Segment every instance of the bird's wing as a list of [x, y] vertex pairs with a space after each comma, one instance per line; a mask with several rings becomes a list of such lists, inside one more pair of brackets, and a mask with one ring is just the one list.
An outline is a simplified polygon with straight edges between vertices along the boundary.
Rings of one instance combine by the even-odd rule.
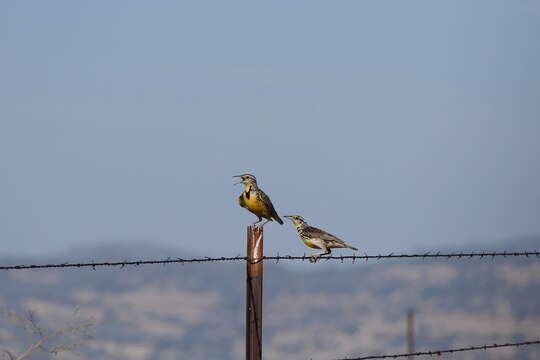
[[342, 240], [335, 236], [327, 232], [312, 226], [308, 226], [304, 229], [304, 233], [311, 237], [320, 239], [326, 242], [331, 242], [339, 244], [346, 245], [345, 244]]
[[261, 201], [263, 201], [268, 207], [270, 215], [275, 219], [278, 223], [283, 224], [283, 222], [279, 217], [275, 209], [274, 208], [272, 203], [269, 197], [263, 191], [259, 189], [259, 193]]

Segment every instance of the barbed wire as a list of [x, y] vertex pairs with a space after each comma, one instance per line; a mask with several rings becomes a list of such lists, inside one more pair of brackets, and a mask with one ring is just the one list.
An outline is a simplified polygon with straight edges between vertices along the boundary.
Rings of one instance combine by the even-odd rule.
[[497, 348], [511, 347], [515, 347], [540, 344], [540, 339], [535, 341], [531, 341], [516, 343], [494, 344], [490, 345], [472, 346], [460, 348], [453, 349], [437, 350], [423, 351], [410, 353], [406, 353], [386, 355], [376, 355], [360, 357], [336, 359], [337, 360], [361, 360], [378, 359], [408, 357], [425, 356], [429, 355], [430, 356], [441, 356], [442, 354], [459, 352], [479, 350], [485, 350]]
[[[350, 259], [353, 264], [358, 260], [363, 260], [398, 259], [408, 258], [427, 259], [434, 259], [441, 258], [445, 259], [456, 258], [490, 258], [494, 259], [496, 257], [533, 257], [540, 258], [540, 251], [507, 251], [491, 252], [443, 253], [439, 252], [430, 252], [410, 254], [396, 254], [392, 253], [385, 255], [369, 255], [365, 253], [364, 255], [333, 255], [320, 257], [318, 261], [325, 260], [339, 260], [343, 262]], [[278, 255], [276, 256], [264, 256], [262, 260], [274, 260], [278, 262], [281, 260], [301, 260], [303, 261], [311, 259], [311, 256], [292, 256], [288, 255], [282, 256]], [[253, 260], [257, 262], [261, 260]]]
[[182, 258], [170, 258], [159, 260], [147, 260], [125, 261], [103, 262], [94, 262], [70, 263], [46, 264], [15, 265], [5, 266], [0, 266], [0, 270], [10, 270], [33, 269], [56, 268], [84, 268], [89, 267], [95, 269], [98, 267], [118, 267], [123, 268], [127, 266], [154, 265], [159, 264], [169, 264], [178, 263], [182, 264], [187, 263], [201, 263], [212, 262], [233, 261], [246, 260], [246, 257], [236, 256], [238, 257], [225, 257], [213, 258], [209, 257], [184, 259]]
[[[0, 270], [44, 269], [45, 268], [85, 268], [89, 267], [95, 270], [98, 267], [118, 267], [148, 265], [167, 264], [205, 263], [214, 262], [247, 261], [247, 257], [238, 255], [234, 257], [218, 257], [180, 258], [169, 258], [158, 260], [113, 261], [107, 261], [97, 262], [93, 261], [76, 263], [37, 264], [13, 265], [0, 266]], [[492, 252], [444, 253], [438, 252], [434, 253], [430, 252], [411, 254], [396, 254], [392, 253], [385, 255], [335, 255], [320, 257], [318, 261], [323, 261], [338, 260], [343, 263], [348, 259], [353, 263], [359, 260], [404, 259], [449, 259], [453, 258], [462, 259], [480, 258], [513, 257], [533, 257], [540, 258], [540, 251], [504, 251], [500, 252]], [[312, 257], [305, 254], [301, 256], [281, 255], [279, 253], [275, 256], [264, 256], [251, 262], [256, 263], [262, 261], [274, 261], [277, 263], [283, 260], [293, 261], [297, 260], [304, 261], [312, 259]]]

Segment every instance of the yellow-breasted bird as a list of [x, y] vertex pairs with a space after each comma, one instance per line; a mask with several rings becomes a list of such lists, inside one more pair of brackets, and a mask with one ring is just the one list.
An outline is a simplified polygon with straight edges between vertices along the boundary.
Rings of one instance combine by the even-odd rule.
[[259, 226], [261, 227], [273, 219], [280, 224], [284, 224], [278, 215], [269, 197], [258, 187], [256, 177], [253, 175], [245, 173], [241, 175], [233, 176], [241, 178], [241, 181], [235, 184], [242, 183], [245, 187], [244, 192], [239, 196], [238, 200], [240, 206], [245, 208], [257, 216], [259, 220], [252, 224], [257, 224], [261, 222], [263, 218], [268, 219]]
[[347, 244], [337, 237], [322, 230], [308, 225], [304, 218], [298, 215], [283, 216], [289, 218], [296, 228], [299, 237], [304, 243], [304, 244], [311, 248], [324, 250], [322, 252], [312, 255], [309, 262], [316, 262], [320, 256], [330, 254], [331, 252], [331, 248], [349, 248], [355, 251], [359, 250]]

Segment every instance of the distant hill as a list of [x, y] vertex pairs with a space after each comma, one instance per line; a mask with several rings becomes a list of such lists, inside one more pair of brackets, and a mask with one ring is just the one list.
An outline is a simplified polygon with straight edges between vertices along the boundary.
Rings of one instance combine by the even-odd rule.
[[[410, 308], [416, 311], [417, 350], [540, 339], [540, 259], [494, 259], [430, 260], [387, 260], [339, 264], [330, 267], [319, 264], [292, 266], [286, 262], [265, 264], [264, 285], [264, 359], [327, 359], [404, 351], [405, 315]], [[244, 349], [245, 263], [223, 263], [128, 267], [123, 269], [30, 270], [0, 272], [0, 305], [10, 309], [35, 309], [45, 324], [65, 324], [77, 304], [82, 315], [94, 317], [97, 323], [95, 338], [82, 347], [79, 359], [226, 359], [242, 359]], [[77, 249], [61, 257], [1, 259], [1, 264], [54, 262], [79, 259], [114, 260], [193, 256], [176, 250], [159, 248], [148, 245], [114, 245]], [[456, 354], [451, 359], [540, 359], [540, 346], [526, 348]], [[540, 237], [531, 237], [498, 244], [496, 249], [521, 250], [536, 250], [540, 248]], [[0, 329], [0, 342], [4, 347], [23, 340], [4, 320]]]

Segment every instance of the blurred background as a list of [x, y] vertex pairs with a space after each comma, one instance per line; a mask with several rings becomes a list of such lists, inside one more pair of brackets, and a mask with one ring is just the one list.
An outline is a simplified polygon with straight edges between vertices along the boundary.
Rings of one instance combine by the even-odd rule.
[[[234, 256], [245, 253], [245, 226], [257, 219], [236, 204], [242, 186], [232, 186], [234, 174], [253, 172], [281, 215], [300, 214], [313, 224], [343, 238], [362, 253], [523, 248], [534, 249], [539, 242], [540, 220], [540, 66], [540, 4], [536, 1], [307, 1], [254, 3], [239, 1], [20, 2], [11, 0], [0, 3], [0, 168], [0, 243], [5, 262], [182, 256]], [[265, 228], [265, 254], [311, 254], [297, 238], [293, 225], [270, 223]], [[359, 348], [352, 337], [331, 353], [313, 352], [320, 342], [304, 346], [287, 338], [284, 352], [313, 359], [315, 355], [342, 356], [370, 350], [391, 350], [396, 340]], [[234, 267], [239, 294], [231, 294], [226, 285], [220, 297], [235, 296], [230, 301], [238, 316], [238, 329], [222, 339], [228, 350], [218, 351], [222, 359], [239, 357], [229, 344], [242, 340], [242, 309], [235, 308], [243, 297], [243, 267]], [[64, 277], [78, 274], [53, 272], [59, 291], [95, 291], [96, 312], [113, 275], [123, 284], [124, 272], [107, 273], [92, 286], [74, 283], [75, 288], [63, 287]], [[162, 358], [151, 339], [178, 330], [179, 322], [171, 329], [128, 340], [146, 348], [129, 359]], [[336, 270], [304, 264], [289, 264], [275, 268], [300, 277], [297, 284]], [[516, 281], [527, 296], [538, 290], [536, 279], [525, 274], [536, 269], [513, 271], [506, 291], [514, 294]], [[14, 289], [0, 303], [29, 305], [20, 297], [34, 297], [11, 272], [2, 276]], [[505, 314], [518, 311], [540, 317], [538, 305], [504, 303]], [[413, 301], [401, 303], [394, 317], [428, 299], [417, 291]], [[30, 280], [43, 287], [43, 301], [57, 304], [37, 273], [28, 273]], [[215, 281], [222, 268], [215, 265], [199, 270]], [[459, 343], [451, 331], [438, 338], [443, 346]], [[335, 321], [346, 334], [368, 331]], [[69, 297], [65, 305], [90, 304], [86, 297]], [[134, 289], [142, 289], [153, 270], [133, 282]], [[188, 337], [183, 346], [173, 341], [171, 357], [178, 345], [185, 352], [195, 343]], [[170, 269], [173, 286], [190, 291]], [[290, 288], [266, 292], [279, 300]], [[351, 279], [363, 276], [364, 270], [349, 267]], [[314, 284], [309, 293], [333, 290]], [[282, 350], [268, 350], [276, 358], [284, 357]], [[492, 326], [476, 340], [483, 344]], [[328, 308], [325, 298], [317, 297], [319, 306]], [[213, 357], [203, 352], [191, 354], [196, 358]], [[194, 327], [184, 324], [187, 335]]]

